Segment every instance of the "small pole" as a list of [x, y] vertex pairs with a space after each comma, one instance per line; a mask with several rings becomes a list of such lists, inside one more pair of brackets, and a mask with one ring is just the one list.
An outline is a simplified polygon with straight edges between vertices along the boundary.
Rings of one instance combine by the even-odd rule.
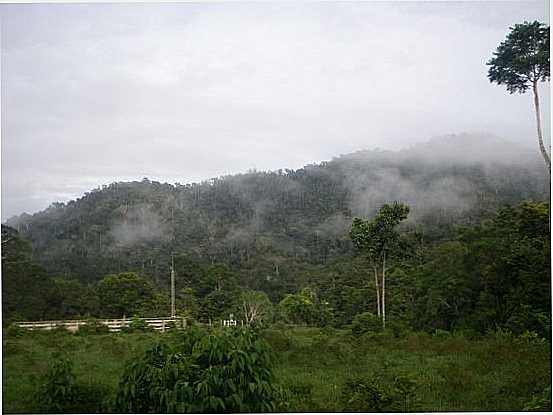
[[175, 256], [171, 255], [171, 316], [173, 319], [176, 315], [175, 308], [175, 283], [174, 262], [174, 257]]

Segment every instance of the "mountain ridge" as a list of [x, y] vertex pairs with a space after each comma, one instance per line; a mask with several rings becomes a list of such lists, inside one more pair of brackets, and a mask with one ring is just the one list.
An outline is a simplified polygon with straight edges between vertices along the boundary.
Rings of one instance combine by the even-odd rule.
[[[547, 189], [547, 181], [539, 155], [521, 151], [517, 146], [506, 146], [486, 159], [490, 152], [471, 148], [472, 159], [462, 149], [467, 142], [485, 144], [492, 148], [497, 145], [483, 137], [466, 135], [459, 139], [453, 136], [434, 143], [396, 152], [365, 150], [301, 168], [230, 175], [192, 184], [170, 184], [147, 180], [115, 183], [94, 190], [68, 203], [58, 203], [41, 212], [10, 219], [5, 223], [15, 228], [32, 243], [38, 261], [53, 275], [74, 275], [85, 280], [97, 280], [106, 274], [123, 270], [139, 271], [162, 283], [160, 275], [167, 273], [170, 255], [175, 253], [198, 262], [214, 263], [221, 262], [244, 272], [253, 265], [269, 270], [281, 265], [280, 284], [285, 286], [301, 267], [300, 263], [323, 264], [352, 253], [348, 230], [353, 216], [370, 217], [382, 204], [396, 200], [410, 205], [411, 213], [406, 226], [424, 227], [428, 238], [442, 239], [453, 226], [476, 223], [501, 206], [534, 199], [541, 200]], [[440, 156], [444, 148], [449, 149], [449, 158]], [[517, 153], [518, 163], [512, 162]]]

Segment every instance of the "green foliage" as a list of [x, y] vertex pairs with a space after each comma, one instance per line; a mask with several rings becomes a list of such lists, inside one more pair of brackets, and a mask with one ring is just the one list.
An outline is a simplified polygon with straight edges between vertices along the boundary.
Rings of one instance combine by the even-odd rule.
[[313, 289], [309, 287], [305, 287], [296, 294], [289, 294], [278, 304], [282, 314], [288, 322], [296, 324], [304, 324], [322, 326], [330, 324], [332, 320], [332, 310], [329, 304], [326, 300], [321, 299]]
[[497, 327], [507, 328], [517, 335], [532, 329], [544, 337], [550, 338], [550, 254], [548, 204], [526, 202], [515, 208], [505, 208], [499, 211], [493, 219], [476, 226], [464, 228], [459, 231], [457, 240], [442, 243], [428, 251], [420, 264], [409, 269], [416, 283], [413, 327], [432, 331], [439, 329], [452, 331], [468, 329], [482, 333]]
[[[376, 310], [369, 286], [357, 265], [352, 265], [352, 243], [347, 234], [352, 215], [371, 217], [375, 207], [387, 202], [390, 195], [409, 202], [412, 195], [422, 194], [410, 206], [425, 248], [454, 237], [455, 226], [477, 223], [492, 214], [499, 206], [518, 203], [522, 200], [541, 200], [549, 187], [541, 167], [532, 163], [488, 166], [470, 162], [464, 164], [431, 162], [417, 152], [420, 148], [398, 152], [364, 151], [339, 157], [329, 162], [294, 170], [275, 172], [255, 172], [186, 185], [174, 185], [147, 180], [112, 184], [92, 191], [77, 200], [64, 204], [57, 204], [42, 212], [11, 219], [8, 223], [33, 245], [33, 259], [45, 269], [44, 274], [35, 273], [23, 263], [4, 264], [4, 282], [9, 290], [4, 307], [12, 312], [25, 310], [23, 319], [56, 318], [50, 311], [85, 314], [94, 304], [76, 307], [71, 297], [59, 298], [74, 290], [60, 290], [51, 301], [45, 299], [47, 275], [76, 279], [85, 287], [96, 283], [104, 276], [126, 271], [137, 273], [156, 285], [157, 292], [168, 293], [171, 257], [174, 253], [177, 292], [184, 287], [194, 289], [198, 304], [217, 286], [217, 272], [209, 267], [224, 264], [234, 275], [237, 286], [265, 292], [274, 304], [307, 285], [319, 287], [321, 296], [331, 303], [340, 324], [348, 324], [356, 313], [366, 310]], [[120, 243], [112, 229], [128, 218], [129, 226], [140, 227], [143, 223], [132, 224], [129, 215], [144, 207], [164, 225], [171, 223], [171, 243], [164, 237]], [[470, 206], [449, 203], [445, 206], [423, 196], [428, 189], [441, 189], [447, 181], [464, 182], [470, 194], [461, 193], [462, 200], [470, 200]], [[439, 149], [456, 155], [469, 145], [461, 135], [435, 142]], [[407, 193], [396, 194], [382, 178], [390, 171], [412, 184]], [[385, 190], [374, 203], [364, 203], [362, 199], [372, 188]], [[99, 306], [91, 315], [101, 316], [105, 310]], [[405, 234], [413, 229], [413, 223], [404, 225]], [[225, 290], [230, 279], [220, 279]], [[18, 290], [20, 282], [31, 290]], [[86, 295], [95, 303], [93, 292]], [[132, 315], [137, 310], [130, 310], [124, 315]], [[119, 309], [114, 316], [122, 317]], [[429, 144], [431, 154], [434, 144]]]
[[16, 230], [2, 224], [1, 228], [2, 250], [2, 306], [3, 318], [12, 320], [19, 319], [39, 319], [44, 318], [51, 313], [52, 304], [50, 300], [53, 290], [53, 284], [47, 277], [45, 270], [33, 260], [30, 243], [21, 238]]
[[199, 307], [197, 298], [195, 292], [193, 288], [184, 288], [178, 292], [176, 307], [177, 305], [177, 314], [193, 319], [197, 319], [199, 316]]
[[98, 285], [98, 291], [101, 309], [103, 314], [110, 317], [121, 317], [124, 315], [131, 315], [135, 314], [140, 310], [142, 306], [153, 298], [153, 287], [148, 281], [134, 273], [129, 272], [106, 276]]
[[170, 314], [171, 307], [170, 298], [166, 293], [155, 292], [150, 298], [143, 301], [137, 313], [143, 317], [158, 317], [168, 315]]
[[[280, 400], [284, 399], [286, 404], [278, 408], [278, 412], [346, 412], [342, 391], [348, 379], [359, 378], [374, 382], [380, 391], [393, 399], [389, 405], [390, 411], [450, 412], [496, 411], [513, 412], [537, 407], [536, 401], [542, 398], [547, 401], [547, 389], [551, 381], [550, 357], [552, 348], [548, 342], [532, 333], [516, 336], [503, 330], [471, 340], [456, 333], [443, 337], [436, 337], [422, 332], [412, 333], [398, 338], [389, 336], [378, 340], [361, 336], [354, 342], [349, 330], [330, 330], [311, 327], [296, 327], [283, 330], [266, 329], [261, 332], [263, 338], [277, 354], [272, 371], [275, 383], [289, 390], [286, 394], [278, 393]], [[3, 338], [3, 409], [5, 413], [28, 413], [45, 412], [36, 407], [34, 383], [47, 373], [51, 352], [58, 350], [67, 350], [73, 363], [74, 387], [82, 401], [66, 412], [77, 413], [119, 412], [114, 406], [109, 406], [107, 401], [115, 397], [125, 361], [142, 360], [147, 350], [160, 342], [168, 348], [167, 356], [174, 352], [190, 357], [200, 341], [210, 333], [195, 327], [170, 333], [134, 333], [123, 335], [114, 333], [103, 336], [76, 336], [46, 332], [32, 332], [24, 336]], [[167, 377], [174, 365], [160, 364], [158, 368], [165, 367]]]
[[25, 335], [29, 333], [29, 330], [21, 327], [14, 323], [10, 324], [9, 324], [5, 330], [5, 335], [9, 336], [10, 337], [20, 337]]
[[399, 235], [396, 228], [402, 221], [406, 219], [409, 213], [409, 207], [396, 201], [391, 204], [384, 204], [380, 209], [371, 222], [358, 218], [354, 218], [350, 233], [350, 237], [358, 249], [364, 252], [374, 261], [378, 261], [384, 251], [393, 253], [395, 249], [399, 246]]
[[345, 411], [360, 412], [412, 412], [419, 409], [419, 400], [417, 397], [417, 385], [413, 378], [407, 375], [394, 376], [393, 381], [387, 384], [377, 378], [359, 377], [355, 377], [347, 379], [342, 389], [342, 400]]
[[533, 82], [549, 80], [550, 74], [549, 59], [550, 39], [549, 26], [539, 22], [535, 21], [516, 25], [512, 27], [505, 41], [500, 44], [491, 60], [486, 64], [490, 66], [488, 75], [490, 82], [495, 82], [500, 85], [504, 84], [510, 93], [518, 92], [523, 93], [528, 89]]
[[350, 378], [345, 383], [342, 392], [342, 400], [345, 411], [354, 412], [390, 412], [392, 408], [391, 406], [393, 399], [383, 387], [373, 380], [366, 378]]
[[116, 411], [133, 412], [263, 412], [276, 411], [280, 390], [275, 386], [272, 371], [272, 359], [268, 347], [253, 331], [236, 329], [224, 331], [220, 333], [207, 333], [197, 330], [186, 330], [180, 343], [172, 347], [161, 342], [151, 349], [140, 359], [130, 362], [127, 366], [120, 381], [115, 404]]
[[235, 297], [236, 293], [223, 290], [215, 290], [206, 296], [203, 301], [201, 311], [204, 322], [205, 321], [212, 320], [211, 321], [223, 319], [228, 319], [230, 313], [232, 313], [235, 309]]
[[267, 322], [271, 319], [273, 310], [273, 305], [268, 296], [263, 292], [252, 290], [246, 290], [241, 292], [237, 305], [239, 318], [244, 321], [248, 325], [253, 325], [260, 326]]
[[406, 413], [407, 412], [413, 412], [420, 408], [420, 402], [417, 396], [417, 383], [411, 376], [405, 375], [400, 375], [395, 377], [393, 385], [394, 409], [400, 412]]
[[72, 278], [60, 277], [51, 278], [53, 285], [49, 300], [52, 304], [50, 318], [62, 318], [65, 316], [70, 316], [74, 317], [86, 315], [92, 315], [97, 313], [99, 308], [99, 301], [97, 293], [94, 286], [88, 286], [77, 280]]
[[356, 315], [353, 320], [351, 326], [352, 333], [357, 336], [362, 334], [371, 333], [376, 333], [382, 331], [382, 324], [380, 318], [372, 313], [367, 312]]
[[49, 369], [45, 376], [41, 379], [37, 393], [37, 404], [40, 410], [44, 412], [70, 412], [77, 400], [77, 392], [75, 386], [75, 378], [72, 372], [72, 363], [65, 357], [60, 354], [54, 354], [51, 359]]
[[536, 393], [531, 400], [526, 403], [523, 409], [524, 411], [543, 412], [551, 412], [552, 408], [552, 404], [551, 397], [552, 395], [551, 384], [543, 389], [540, 393]]
[[130, 322], [128, 327], [123, 327], [122, 331], [127, 333], [138, 332], [150, 332], [154, 330], [147, 324], [145, 320], [141, 318], [137, 315], [136, 315], [132, 317], [131, 322]]

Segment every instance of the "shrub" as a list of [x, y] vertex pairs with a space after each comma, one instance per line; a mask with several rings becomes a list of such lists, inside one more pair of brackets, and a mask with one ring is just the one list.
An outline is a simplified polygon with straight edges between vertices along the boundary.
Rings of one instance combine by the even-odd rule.
[[414, 379], [406, 375], [398, 375], [393, 377], [393, 381], [385, 382], [382, 377], [372, 379], [359, 377], [348, 379], [345, 383], [342, 390], [342, 402], [344, 406], [343, 411], [362, 412], [412, 412], [419, 409], [420, 403], [416, 393], [417, 385]]
[[72, 370], [72, 363], [60, 354], [54, 354], [46, 374], [40, 381], [38, 390], [36, 396], [38, 409], [42, 412], [70, 412], [73, 405], [76, 399], [75, 380]]
[[419, 409], [420, 404], [416, 393], [417, 385], [414, 379], [405, 375], [395, 376], [393, 387], [393, 409], [400, 412], [412, 412]]
[[272, 371], [272, 356], [266, 343], [259, 338], [256, 332], [250, 329], [240, 329], [209, 333], [199, 329], [192, 329], [178, 335], [180, 341], [175, 345], [159, 343], [145, 353], [142, 358], [131, 362], [127, 365], [120, 380], [114, 410], [124, 412], [212, 412], [268, 412], [276, 410], [282, 391], [275, 386]]
[[382, 331], [382, 323], [379, 317], [369, 312], [364, 312], [356, 315], [353, 320], [351, 326], [352, 333], [357, 336], [367, 333], [376, 333]]
[[375, 381], [367, 378], [350, 378], [345, 383], [342, 390], [342, 397], [343, 411], [358, 412], [387, 412], [391, 410], [392, 398], [384, 388]]
[[393, 334], [393, 336], [397, 338], [404, 337], [410, 330], [409, 324], [404, 320], [398, 318], [394, 318], [386, 322], [386, 329]]

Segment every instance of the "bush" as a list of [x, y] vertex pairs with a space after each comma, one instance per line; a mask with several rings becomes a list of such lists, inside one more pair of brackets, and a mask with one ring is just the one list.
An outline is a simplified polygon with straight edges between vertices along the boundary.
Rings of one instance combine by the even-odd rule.
[[417, 385], [414, 379], [405, 375], [395, 376], [393, 387], [393, 409], [400, 412], [412, 412], [419, 409], [420, 403], [416, 393]]
[[354, 318], [351, 325], [351, 329], [353, 334], [357, 336], [367, 333], [376, 333], [382, 331], [382, 323], [379, 317], [369, 312], [364, 312], [366, 313], [357, 314]]
[[181, 340], [175, 345], [160, 342], [145, 353], [142, 358], [128, 363], [120, 380], [115, 403], [115, 411], [140, 413], [155, 412], [270, 412], [276, 410], [282, 395], [281, 390], [275, 386], [272, 371], [272, 356], [266, 343], [259, 338], [256, 332], [250, 329], [225, 330], [221, 332], [208, 332], [194, 328], [183, 332], [176, 337]]
[[75, 380], [72, 371], [72, 363], [60, 354], [54, 354], [51, 361], [46, 375], [40, 380], [39, 389], [36, 395], [37, 403], [38, 407], [41, 412], [68, 412], [74, 402], [76, 394], [74, 388]]
[[360, 377], [348, 379], [345, 383], [342, 390], [342, 402], [344, 406], [343, 411], [360, 412], [412, 412], [418, 410], [420, 406], [419, 400], [416, 394], [417, 384], [410, 376], [404, 375], [393, 376], [393, 381], [384, 382], [382, 378], [369, 379]]
[[392, 397], [385, 391], [383, 387], [373, 380], [365, 378], [351, 378], [346, 381], [342, 390], [342, 397], [343, 411], [358, 412], [389, 412], [392, 408]]
[[72, 362], [62, 355], [56, 352], [52, 357], [47, 373], [39, 380], [38, 391], [37, 390], [35, 401], [38, 412], [53, 413], [92, 413], [100, 412], [105, 410], [104, 397], [109, 392], [107, 388], [92, 384], [87, 385], [79, 384], [76, 381], [72, 371]]

